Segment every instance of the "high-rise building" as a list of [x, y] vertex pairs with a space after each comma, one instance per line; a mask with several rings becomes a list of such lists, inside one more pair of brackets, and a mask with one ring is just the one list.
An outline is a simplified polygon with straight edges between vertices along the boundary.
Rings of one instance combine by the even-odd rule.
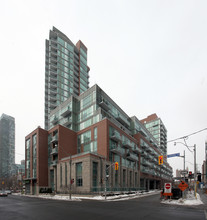
[[79, 95], [84, 92], [89, 88], [89, 68], [87, 65], [87, 48], [80, 40], [74, 45], [68, 37], [57, 29], [58, 28], [53, 27], [49, 34], [49, 40], [46, 40], [45, 61], [45, 124], [45, 129], [48, 130], [49, 126], [49, 116], [50, 112], [72, 95]]
[[141, 121], [145, 126], [158, 142], [160, 150], [163, 155], [167, 155], [167, 130], [164, 125], [162, 121], [156, 114], [153, 114], [142, 120]]
[[5, 114], [1, 114], [3, 115], [0, 118], [0, 178], [6, 178], [10, 176], [12, 172], [12, 170], [15, 165], [15, 119], [12, 117]]

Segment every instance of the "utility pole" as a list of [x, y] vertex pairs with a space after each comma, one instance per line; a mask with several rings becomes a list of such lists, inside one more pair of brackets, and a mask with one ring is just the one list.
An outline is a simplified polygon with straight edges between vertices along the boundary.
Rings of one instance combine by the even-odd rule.
[[196, 190], [197, 178], [196, 161], [196, 146], [194, 143], [194, 193], [196, 200], [197, 198], [197, 194], [196, 192], [197, 188]]
[[[185, 181], [185, 149], [184, 152], [184, 157], [183, 155], [184, 163], [184, 183]], [[183, 200], [185, 196], [185, 194], [184, 196], [185, 192], [184, 190], [183, 193]]]

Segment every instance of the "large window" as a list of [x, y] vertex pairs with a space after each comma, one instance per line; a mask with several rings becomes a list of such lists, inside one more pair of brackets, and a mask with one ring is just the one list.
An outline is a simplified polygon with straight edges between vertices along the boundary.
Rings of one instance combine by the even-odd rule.
[[97, 187], [98, 183], [98, 163], [97, 162], [93, 162], [93, 187]]
[[29, 178], [30, 178], [30, 139], [26, 140], [26, 177]]
[[81, 163], [77, 163], [76, 166], [76, 186], [80, 186], [78, 187], [83, 186], [82, 171], [82, 161]]

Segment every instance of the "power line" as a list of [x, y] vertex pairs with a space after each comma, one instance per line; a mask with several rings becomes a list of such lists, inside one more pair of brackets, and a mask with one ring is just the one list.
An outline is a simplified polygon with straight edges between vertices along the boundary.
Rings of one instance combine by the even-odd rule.
[[200, 130], [185, 136], [178, 138], [168, 141], [167, 142], [167, 143], [176, 141], [181, 139], [185, 139], [189, 137], [190, 136], [194, 135], [201, 132], [205, 130], [207, 130], [207, 128], [203, 128], [205, 129]]

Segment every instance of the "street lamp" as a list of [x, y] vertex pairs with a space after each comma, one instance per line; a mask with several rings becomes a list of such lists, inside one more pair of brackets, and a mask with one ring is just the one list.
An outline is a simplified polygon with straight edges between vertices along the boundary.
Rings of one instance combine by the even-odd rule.
[[187, 147], [190, 152], [192, 152], [189, 148], [189, 147], [193, 147], [194, 149], [193, 148], [194, 154], [194, 192], [195, 198], [197, 198], [196, 189], [196, 179], [197, 175], [196, 166], [196, 147], [195, 143], [194, 146], [188, 146], [188, 145], [181, 142], [175, 142], [174, 141], [174, 145], [176, 145], [176, 143], [178, 143], [182, 144]]

